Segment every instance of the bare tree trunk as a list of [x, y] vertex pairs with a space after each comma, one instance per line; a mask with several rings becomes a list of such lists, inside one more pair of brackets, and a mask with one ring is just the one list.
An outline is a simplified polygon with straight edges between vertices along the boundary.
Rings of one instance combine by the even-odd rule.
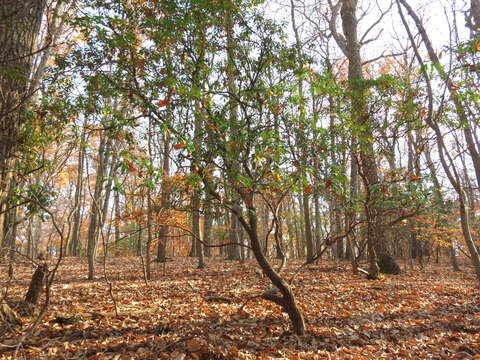
[[[295, 231], [293, 223], [293, 216], [292, 216], [288, 219], [287, 217], [287, 226], [289, 241], [290, 258], [295, 259], [297, 256], [297, 250], [295, 246], [296, 242], [296, 238]], [[291, 205], [289, 203], [288, 208], [288, 213], [292, 213], [291, 209]]]
[[138, 224], [139, 228], [138, 230], [138, 234], [136, 246], [136, 256], [141, 256], [142, 254], [142, 241], [143, 229], [141, 225], [142, 224]]
[[87, 248], [88, 270], [88, 280], [94, 280], [95, 265], [95, 261], [100, 222], [102, 206], [103, 179], [105, 175], [107, 163], [106, 155], [110, 140], [107, 140], [103, 135], [100, 140], [97, 160], [98, 160], [95, 187], [90, 212], [90, 220], [87, 237]]
[[[213, 221], [212, 211], [211, 207], [207, 202], [207, 204], [204, 208], [204, 222], [203, 220], [204, 226], [204, 238], [203, 238], [206, 245], [212, 245], [211, 233]], [[212, 254], [211, 247], [207, 246], [205, 248], [205, 256], [209, 258], [213, 255]]]
[[115, 243], [118, 243], [120, 240], [120, 228], [119, 223], [121, 216], [121, 211], [120, 192], [115, 190], [114, 195], [114, 207], [115, 211], [114, 222], [114, 233]]
[[299, 212], [303, 215], [299, 217], [299, 221], [298, 225], [300, 236], [298, 239], [299, 243], [299, 250], [300, 250], [299, 254], [300, 258], [306, 258], [306, 251], [305, 253], [306, 245], [306, 239], [304, 222], [303, 211], [304, 207], [303, 200], [303, 196], [299, 194], [298, 198], [300, 207]]
[[[234, 25], [231, 10], [227, 10], [226, 17], [226, 23], [225, 30], [227, 38], [227, 66], [226, 73], [228, 90], [229, 94], [228, 98], [229, 104], [229, 117], [230, 129], [232, 138], [235, 138], [235, 134], [238, 126], [238, 104], [236, 98], [238, 91], [236, 83], [237, 75], [237, 70], [235, 66], [235, 58], [236, 54], [235, 50]], [[240, 247], [237, 245], [232, 245], [239, 243], [239, 231], [240, 225], [236, 216], [232, 214], [230, 220], [229, 240], [232, 244], [228, 248], [228, 259], [233, 260], [240, 260]], [[234, 174], [238, 168], [238, 164], [235, 163], [232, 168]], [[234, 205], [237, 211], [239, 206]]]
[[[195, 250], [195, 253], [198, 258], [198, 268], [202, 270], [205, 266], [203, 246], [202, 242], [203, 240], [201, 235], [200, 226], [200, 190], [195, 189], [191, 199], [192, 217], [192, 231], [193, 235], [192, 240], [192, 246]], [[200, 100], [195, 100], [196, 105], [195, 120], [195, 130], [194, 128], [195, 143], [199, 145], [203, 124], [203, 120], [200, 114]], [[192, 172], [197, 171], [194, 165], [191, 169]], [[194, 157], [197, 156], [198, 148], [195, 152]]]
[[84, 161], [85, 154], [86, 128], [86, 121], [83, 127], [82, 134], [80, 139], [78, 160], [77, 173], [77, 177], [75, 193], [74, 198], [74, 223], [72, 231], [72, 235], [71, 239], [69, 243], [69, 254], [73, 256], [77, 256], [78, 254], [79, 240], [81, 223], [82, 205], [81, 200], [82, 196]]
[[43, 223], [41, 218], [39, 214], [37, 214], [33, 216], [32, 221], [32, 250], [31, 257], [34, 258], [38, 253], [38, 247], [39, 245], [42, 232], [42, 227]]
[[309, 195], [304, 193], [303, 196], [303, 211], [305, 227], [305, 237], [307, 252], [307, 261], [311, 261], [312, 260], [314, 256], [313, 245], [313, 239], [311, 225], [310, 216]]
[[[136, 256], [142, 256], [142, 249], [143, 241], [142, 243], [143, 230], [141, 221], [137, 220], [138, 232], [138, 234], [136, 246]], [[143, 210], [144, 199], [142, 196], [140, 200], [140, 205], [138, 209], [142, 214]]]
[[146, 253], [146, 257], [145, 272], [146, 280], [151, 280], [151, 258], [150, 253], [153, 240], [152, 207], [152, 201], [151, 190], [149, 187], [147, 190], [147, 236]]
[[[424, 153], [426, 160], [427, 165], [429, 169], [435, 188], [435, 195], [440, 204], [441, 207], [445, 206], [443, 196], [440, 190], [441, 189], [441, 185], [439, 180], [437, 174], [433, 161], [432, 161], [429, 149], [428, 149]], [[454, 247], [453, 241], [454, 240], [450, 239], [449, 252], [453, 270], [456, 271], [460, 271]]]
[[194, 197], [192, 205], [193, 210], [192, 217], [192, 232], [195, 238], [193, 240], [195, 245], [198, 258], [198, 268], [201, 269], [205, 268], [204, 253], [202, 241], [203, 241], [202, 236], [200, 229], [200, 211], [199, 213], [200, 205], [200, 200], [198, 197]]
[[476, 33], [480, 27], [480, 0], [471, 0], [470, 11], [466, 16], [466, 26], [473, 32], [471, 33]]
[[[5, 242], [5, 248], [9, 249], [9, 265], [8, 276], [10, 279], [13, 278], [13, 269], [15, 257], [17, 230], [18, 223], [17, 222], [18, 207], [16, 207], [10, 211], [9, 210], [7, 228]], [[12, 185], [16, 184], [14, 179]]]
[[[52, 57], [54, 47], [58, 45], [58, 42], [63, 32], [66, 19], [65, 15], [68, 11], [69, 7], [71, 7], [73, 2], [67, 2], [57, 1], [54, 6], [55, 6], [50, 16], [46, 16], [49, 22], [46, 26], [47, 30], [43, 32], [43, 37], [42, 42], [39, 46], [44, 49], [36, 59], [34, 66], [35, 68], [30, 84], [29, 90], [32, 92], [36, 91], [40, 84], [48, 67], [48, 62]], [[51, 4], [49, 4], [50, 9]]]
[[[167, 205], [168, 195], [168, 181], [170, 166], [169, 157], [170, 147], [169, 136], [167, 132], [165, 132], [163, 138], [163, 156], [162, 171], [164, 180], [163, 180], [161, 192], [161, 198], [162, 208], [166, 209]], [[157, 261], [162, 262], [166, 262], [166, 250], [168, 238], [168, 225], [161, 225], [159, 233], [159, 240], [157, 252]], [[167, 104], [167, 117], [171, 118], [171, 104]]]
[[314, 234], [315, 253], [316, 253], [320, 252], [321, 244], [321, 216], [320, 207], [319, 196], [316, 192], [314, 195], [314, 221], [315, 225]]
[[352, 139], [352, 142], [350, 152], [351, 156], [350, 175], [350, 185], [349, 189], [350, 193], [350, 203], [347, 211], [345, 215], [345, 223], [346, 239], [347, 245], [349, 249], [350, 255], [350, 261], [352, 268], [353, 273], [357, 275], [358, 269], [358, 265], [357, 263], [355, 250], [353, 242], [353, 234], [354, 229], [350, 230], [352, 224], [355, 220], [357, 215], [355, 208], [355, 202], [357, 197], [358, 183], [358, 167], [357, 158], [355, 154], [355, 150], [357, 146], [355, 143], [355, 139]]
[[[145, 280], [146, 282], [151, 279], [151, 249], [153, 241], [153, 228], [152, 209], [153, 205], [152, 196], [152, 189], [148, 185], [147, 190], [147, 239], [145, 259]], [[153, 167], [152, 137], [152, 120], [153, 119], [149, 118], [148, 127], [147, 141], [148, 145], [148, 159], [150, 167]], [[152, 180], [150, 177], [150, 181]]]

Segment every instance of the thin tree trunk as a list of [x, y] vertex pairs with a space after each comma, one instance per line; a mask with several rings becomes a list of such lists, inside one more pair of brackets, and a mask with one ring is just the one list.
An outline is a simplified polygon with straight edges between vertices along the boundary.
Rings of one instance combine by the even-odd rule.
[[193, 241], [195, 245], [198, 258], [198, 268], [201, 269], [205, 268], [204, 252], [203, 247], [202, 240], [203, 242], [202, 235], [200, 229], [200, 200], [197, 196], [193, 201], [192, 206], [193, 210], [192, 217], [192, 232], [195, 237]]
[[100, 140], [98, 155], [98, 161], [95, 186], [90, 212], [90, 220], [87, 237], [87, 248], [88, 270], [88, 280], [94, 280], [95, 265], [95, 261], [99, 228], [102, 204], [103, 180], [106, 170], [106, 151], [109, 147], [109, 141], [103, 135]]
[[[262, 296], [263, 298], [274, 302], [280, 305], [288, 315], [292, 323], [294, 330], [297, 335], [305, 335], [305, 323], [302, 315], [299, 310], [292, 290], [290, 286], [273, 268], [263, 253], [258, 236], [257, 223], [256, 209], [248, 208], [248, 224], [243, 218], [239, 218], [240, 221], [249, 235], [251, 246], [255, 257], [261, 268], [265, 274], [273, 284], [275, 288], [279, 290], [280, 296], [273, 293], [265, 292]], [[251, 197], [246, 203], [253, 204], [253, 195], [247, 195]]]
[[[137, 220], [136, 225], [137, 223], [138, 230], [138, 234], [136, 246], [136, 256], [142, 256], [142, 246], [143, 244], [142, 239], [143, 233], [143, 229], [141, 221]], [[142, 196], [140, 200], [140, 205], [138, 209], [140, 213], [143, 213], [143, 209], [144, 199]]]
[[[455, 107], [455, 111], [462, 125], [461, 128], [467, 144], [467, 152], [470, 156], [476, 176], [477, 184], [480, 188], [480, 144], [476, 143], [473, 135], [472, 126], [478, 126], [476, 117], [470, 121], [467, 110], [455, 85], [452, 79], [441, 64], [439, 57], [434, 50], [433, 46], [427, 33], [424, 28], [420, 19], [407, 2], [406, 0], [397, 0], [403, 5], [413, 20], [421, 36], [428, 53], [428, 55], [449, 92], [450, 92], [450, 97]], [[473, 1], [471, 10], [473, 15], [478, 15], [478, 2]], [[476, 114], [476, 111], [469, 111], [473, 114]], [[475, 18], [476, 22], [479, 18]]]
[[114, 195], [114, 207], [115, 211], [114, 222], [114, 233], [115, 243], [117, 244], [120, 240], [120, 228], [119, 224], [120, 224], [121, 213], [120, 196], [120, 192], [115, 190]]
[[152, 201], [151, 190], [149, 187], [147, 190], [147, 228], [147, 239], [145, 259], [146, 259], [145, 270], [145, 274], [146, 280], [151, 280], [151, 258], [150, 253], [153, 241], [153, 231], [152, 226], [153, 228], [152, 219]]
[[[163, 180], [161, 192], [161, 198], [162, 208], [165, 209], [167, 208], [168, 193], [168, 181], [170, 169], [170, 164], [169, 160], [170, 152], [170, 147], [169, 136], [167, 132], [164, 132], [163, 141], [163, 155], [162, 170]], [[168, 225], [161, 225], [159, 233], [159, 240], [157, 252], [157, 261], [162, 262], [166, 262], [166, 252], [168, 237]], [[172, 111], [171, 104], [167, 104], [167, 117], [171, 122]]]
[[[470, 253], [471, 259], [475, 272], [478, 281], [480, 281], [480, 258], [471, 234], [468, 210], [468, 205], [466, 202], [466, 196], [458, 173], [454, 162], [447, 150], [444, 141], [443, 135], [439, 126], [432, 117], [433, 93], [430, 79], [427, 72], [422, 72], [426, 82], [429, 99], [429, 114], [426, 120], [428, 125], [434, 131], [437, 138], [437, 146], [440, 159], [443, 168], [451, 184], [457, 193], [459, 200], [459, 204], [462, 232], [466, 243]], [[415, 52], [418, 61], [423, 67], [424, 63], [419, 53], [415, 41], [401, 10], [400, 2], [405, 7], [415, 23], [427, 48], [430, 57], [446, 84], [450, 90], [454, 88], [450, 78], [446, 76], [439, 63], [438, 58], [435, 52], [419, 18], [405, 0], [398, 0], [397, 3], [401, 17]], [[467, 127], [467, 122], [465, 118], [464, 108], [458, 104], [459, 100], [457, 96], [452, 94], [452, 99], [456, 106], [456, 110], [459, 117], [463, 124]], [[472, 159], [479, 183], [480, 185], [480, 176], [475, 164], [475, 155], [471, 153]], [[470, 144], [467, 142], [470, 152]]]
[[85, 155], [86, 127], [86, 123], [85, 121], [83, 128], [79, 146], [79, 150], [77, 172], [77, 177], [75, 193], [74, 198], [74, 214], [73, 212], [74, 219], [74, 223], [72, 231], [72, 235], [71, 239], [69, 243], [69, 254], [73, 256], [77, 256], [78, 254], [79, 241], [81, 222], [82, 207], [81, 200], [82, 196], [83, 178], [84, 159]]
[[[435, 194], [436, 198], [440, 204], [441, 208], [445, 206], [443, 196], [440, 190], [441, 189], [441, 185], [439, 180], [437, 174], [433, 161], [432, 161], [429, 149], [428, 149], [424, 153], [427, 165], [429, 169], [435, 188]], [[450, 239], [449, 251], [452, 267], [454, 271], [460, 271], [460, 270], [456, 256], [453, 240]]]
[[[5, 236], [4, 241], [5, 239], [4, 247], [9, 250], [9, 266], [8, 275], [9, 279], [13, 278], [13, 269], [15, 257], [17, 230], [18, 222], [17, 224], [18, 206], [8, 212], [8, 218], [7, 216], [8, 222], [5, 230]], [[16, 181], [17, 180], [13, 179], [11, 185], [10, 193], [12, 194], [15, 190], [16, 185]]]
[[350, 194], [350, 201], [348, 209], [346, 213], [345, 219], [345, 223], [346, 239], [350, 254], [350, 261], [352, 268], [353, 273], [357, 274], [358, 270], [358, 266], [356, 258], [356, 254], [352, 238], [354, 233], [354, 229], [350, 230], [352, 224], [355, 220], [357, 215], [356, 213], [355, 204], [357, 196], [358, 182], [358, 167], [357, 158], [355, 154], [355, 150], [357, 146], [355, 143], [355, 139], [351, 139], [352, 142], [350, 152], [351, 156], [350, 173], [350, 184], [349, 188]]
[[310, 216], [309, 195], [304, 193], [303, 196], [303, 211], [305, 226], [305, 237], [307, 252], [307, 261], [311, 261], [312, 260], [314, 256], [313, 245], [313, 239], [311, 225]]
[[300, 232], [299, 245], [300, 253], [300, 257], [305, 259], [306, 255], [305, 251], [306, 247], [306, 238], [305, 231], [306, 227], [304, 225], [304, 219], [303, 212], [304, 206], [303, 201], [303, 197], [304, 196], [300, 195], [298, 197], [300, 209], [299, 211], [302, 215], [303, 216], [299, 216], [299, 224], [298, 224]]
[[[211, 233], [213, 221], [212, 211], [211, 207], [207, 202], [207, 204], [204, 208], [204, 222], [203, 220], [204, 226], [204, 241], [206, 245], [212, 245]], [[212, 256], [212, 252], [211, 247], [207, 246], [205, 248], [205, 256], [209, 258]]]
[[[305, 239], [307, 251], [307, 261], [311, 261], [314, 256], [314, 249], [312, 229], [310, 217], [310, 213], [309, 196], [305, 190], [303, 193], [303, 208], [302, 208], [304, 220], [304, 229]], [[295, 19], [295, 4], [293, 0], [290, 1], [291, 11], [291, 15], [292, 27], [295, 37], [295, 48], [297, 53], [298, 59], [303, 57], [302, 45]], [[304, 98], [303, 93], [303, 82], [302, 77], [299, 76], [297, 80], [298, 91], [300, 100]], [[306, 143], [306, 138], [305, 134], [298, 132], [296, 136], [297, 138], [297, 142]], [[303, 110], [300, 113], [300, 122], [302, 123], [304, 121]], [[299, 144], [302, 149], [304, 146], [304, 144]]]
[[[147, 186], [147, 235], [147, 239], [145, 259], [145, 280], [147, 281], [151, 279], [151, 248], [153, 244], [153, 227], [152, 210], [153, 212], [152, 190], [150, 186]], [[152, 120], [153, 119], [149, 118], [148, 127], [147, 141], [148, 149], [148, 159], [150, 168], [154, 167], [153, 166], [153, 162], [152, 139]], [[150, 176], [150, 181], [152, 181], [151, 174]]]
[[[238, 130], [238, 105], [236, 97], [238, 92], [236, 83], [237, 75], [237, 70], [235, 66], [235, 58], [236, 60], [234, 26], [232, 12], [233, 10], [228, 9], [226, 15], [226, 24], [225, 29], [227, 40], [227, 66], [226, 73], [228, 90], [229, 114], [230, 131], [232, 138], [235, 138], [235, 134]], [[232, 214], [230, 220], [229, 240], [233, 244], [228, 247], [228, 258], [231, 260], [240, 260], [240, 249], [239, 245], [233, 245], [239, 243], [239, 231], [240, 225], [236, 216]], [[232, 173], [238, 172], [238, 164], [235, 162], [232, 166]], [[238, 205], [233, 205], [236, 211], [239, 210]]]

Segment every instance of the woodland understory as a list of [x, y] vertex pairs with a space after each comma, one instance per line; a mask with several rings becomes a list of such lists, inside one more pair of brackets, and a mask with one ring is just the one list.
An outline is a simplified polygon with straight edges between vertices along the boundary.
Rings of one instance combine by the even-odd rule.
[[[117, 316], [106, 282], [100, 277], [91, 282], [77, 276], [88, 266], [84, 260], [68, 258], [59, 269], [56, 282], [52, 286], [52, 298], [49, 310], [27, 341], [18, 349], [8, 348], [17, 341], [11, 334], [1, 341], [1, 358], [38, 359], [346, 359], [480, 359], [480, 289], [464, 258], [459, 260], [464, 272], [451, 272], [448, 264], [431, 261], [421, 270], [416, 262], [400, 275], [387, 275], [376, 281], [367, 280], [362, 276], [353, 275], [347, 264], [323, 260], [306, 268], [297, 275], [294, 286], [300, 309], [305, 316], [307, 332], [303, 337], [295, 335], [286, 316], [277, 305], [254, 296], [259, 295], [269, 286], [269, 281], [259, 276], [252, 262], [241, 263], [231, 261], [209, 260], [207, 268], [199, 272], [193, 259], [176, 258], [166, 264], [165, 274], [161, 263], [153, 268], [153, 280], [145, 285], [139, 257], [109, 259], [107, 269], [118, 308]], [[19, 263], [17, 279], [11, 281], [9, 291], [12, 307], [23, 299], [32, 271], [30, 264]], [[298, 262], [286, 268], [285, 272], [290, 275], [298, 266]], [[2, 281], [6, 281], [6, 265], [1, 264]], [[28, 327], [33, 319], [25, 317], [23, 327]]]
[[479, 359], [480, 209], [480, 0], [0, 0], [0, 355], [5, 358], [220, 359], [412, 358]]

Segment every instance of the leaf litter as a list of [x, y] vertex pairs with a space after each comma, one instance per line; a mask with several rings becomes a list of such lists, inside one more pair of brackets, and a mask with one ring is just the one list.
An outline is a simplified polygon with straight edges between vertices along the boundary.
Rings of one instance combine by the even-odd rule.
[[[143, 280], [140, 259], [131, 257], [108, 259], [107, 269], [118, 305], [119, 315], [115, 316], [114, 308], [105, 281], [99, 276], [93, 281], [86, 280], [86, 260], [70, 258], [63, 262], [52, 288], [51, 305], [35, 332], [16, 352], [9, 347], [1, 349], [0, 358], [52, 359], [251, 359], [480, 359], [480, 289], [473, 276], [466, 271], [457, 273], [451, 271], [448, 264], [428, 264], [425, 270], [409, 271], [398, 276], [385, 276], [375, 282], [353, 274], [347, 265], [336, 266], [327, 261], [311, 266], [296, 277], [294, 290], [308, 330], [305, 336], [300, 337], [293, 334], [288, 318], [276, 304], [254, 297], [270, 287], [268, 280], [257, 275], [254, 262], [243, 263], [209, 260], [207, 270], [197, 270], [195, 259], [177, 258], [167, 264], [164, 276], [162, 264], [154, 266], [153, 279], [146, 286]], [[8, 300], [14, 307], [24, 296], [33, 270], [26, 264], [19, 264], [8, 292]], [[15, 343], [15, 335], [7, 334], [0, 342], [2, 346]], [[287, 278], [299, 265], [294, 262], [285, 271]], [[33, 319], [23, 318], [23, 329], [27, 328]], [[6, 265], [2, 263], [0, 270], [5, 283]]]

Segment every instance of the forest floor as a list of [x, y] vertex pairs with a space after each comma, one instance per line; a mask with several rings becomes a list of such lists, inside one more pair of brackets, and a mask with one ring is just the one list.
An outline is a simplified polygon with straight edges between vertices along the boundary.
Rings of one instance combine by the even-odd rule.
[[[62, 263], [51, 290], [51, 304], [35, 331], [16, 352], [7, 346], [17, 341], [11, 333], [0, 340], [0, 358], [47, 359], [277, 359], [480, 359], [480, 288], [473, 275], [473, 270], [465, 262], [461, 272], [454, 273], [448, 264], [426, 264], [425, 270], [407, 271], [398, 276], [388, 275], [375, 282], [352, 274], [347, 262], [337, 266], [332, 262], [325, 261], [302, 270], [295, 279], [294, 291], [307, 325], [307, 335], [300, 337], [293, 335], [289, 321], [276, 304], [257, 298], [251, 299], [240, 313], [239, 310], [248, 298], [260, 294], [270, 287], [268, 280], [260, 277], [253, 262], [244, 263], [209, 260], [206, 270], [196, 270], [196, 259], [177, 258], [167, 263], [164, 274], [162, 264], [153, 264], [153, 279], [146, 285], [143, 279], [140, 258], [109, 258], [107, 268], [118, 307], [117, 316], [99, 262], [97, 280], [86, 281], [87, 265], [85, 259], [69, 258]], [[33, 269], [28, 263], [17, 264], [15, 276], [8, 291], [8, 299], [14, 308], [24, 298]], [[7, 266], [0, 264], [0, 280], [6, 282]], [[299, 262], [288, 266], [285, 273], [288, 277], [298, 268]], [[23, 332], [35, 319], [23, 317]]]

